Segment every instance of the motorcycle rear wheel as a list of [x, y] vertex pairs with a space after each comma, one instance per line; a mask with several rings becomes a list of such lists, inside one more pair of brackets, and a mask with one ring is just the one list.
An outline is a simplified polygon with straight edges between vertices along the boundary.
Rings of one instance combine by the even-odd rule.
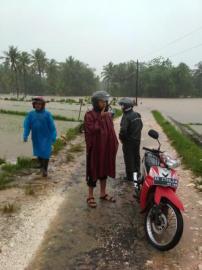
[[[145, 223], [144, 225], [146, 236], [150, 244], [157, 249], [161, 251], [167, 251], [173, 248], [177, 245], [181, 238], [183, 231], [183, 218], [181, 213], [179, 209], [173, 204], [168, 200], [164, 200], [160, 205], [161, 210], [159, 214], [155, 211], [159, 211], [159, 207], [154, 204], [147, 210], [145, 217]], [[172, 228], [173, 226], [173, 234], [170, 239], [164, 242], [160, 243], [160, 239], [163, 234], [163, 233], [168, 234], [168, 230], [166, 229]], [[169, 212], [172, 212], [173, 217], [173, 221], [175, 218], [175, 222], [174, 227], [169, 220]], [[156, 217], [158, 214], [158, 222], [156, 221]]]

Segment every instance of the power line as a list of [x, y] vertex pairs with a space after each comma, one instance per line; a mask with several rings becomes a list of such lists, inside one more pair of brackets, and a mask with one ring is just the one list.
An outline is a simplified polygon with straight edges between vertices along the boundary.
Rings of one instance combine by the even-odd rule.
[[195, 46], [191, 47], [179, 52], [169, 56], [169, 59], [171, 57], [175, 57], [176, 56], [184, 53], [191, 50], [202, 46], [202, 43], [199, 44]]
[[202, 30], [202, 26], [198, 27], [200, 28], [197, 28], [194, 30], [190, 32], [189, 32], [182, 36], [168, 43], [162, 47], [145, 55], [144, 54], [143, 58], [146, 56], [148, 56], [158, 52], [172, 45], [173, 44], [174, 44], [180, 41], [193, 34], [196, 32], [200, 31]]

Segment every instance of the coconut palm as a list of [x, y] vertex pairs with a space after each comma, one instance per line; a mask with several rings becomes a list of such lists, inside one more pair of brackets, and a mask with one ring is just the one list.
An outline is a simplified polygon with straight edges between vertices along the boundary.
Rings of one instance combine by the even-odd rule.
[[35, 73], [39, 75], [39, 76], [41, 80], [44, 75], [46, 70], [47, 65], [47, 61], [46, 54], [45, 52], [38, 48], [39, 49], [33, 50], [32, 51], [31, 59], [32, 61], [32, 66]]
[[19, 65], [18, 63], [20, 73], [22, 74], [23, 83], [24, 95], [26, 98], [27, 92], [27, 75], [29, 70], [29, 66], [31, 62], [30, 55], [30, 54], [24, 51], [20, 53], [19, 60]]
[[19, 96], [19, 92], [18, 77], [18, 63], [20, 54], [17, 47], [11, 46], [10, 45], [8, 51], [4, 51], [4, 56], [0, 57], [5, 60], [5, 64], [10, 68], [12, 76], [12, 81], [13, 93], [15, 88], [18, 99]]
[[113, 80], [114, 74], [114, 64], [111, 62], [110, 62], [105, 66], [103, 68], [103, 72], [102, 70], [101, 76], [102, 76], [105, 83], [106, 83], [107, 88], [108, 92], [110, 90], [110, 86]]

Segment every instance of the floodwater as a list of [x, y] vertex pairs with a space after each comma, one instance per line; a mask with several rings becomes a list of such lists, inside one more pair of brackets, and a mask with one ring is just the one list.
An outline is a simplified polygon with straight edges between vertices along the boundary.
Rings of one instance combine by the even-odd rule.
[[138, 108], [141, 108], [141, 106], [145, 107], [150, 110], [157, 110], [169, 117], [171, 117], [178, 121], [182, 123], [202, 123], [202, 98], [194, 99], [196, 98], [176, 99], [162, 99], [156, 98], [150, 99], [145, 98], [141, 99], [140, 97], [139, 101], [139, 105]]
[[[185, 99], [156, 99], [139, 98], [139, 105], [137, 109], [139, 111], [146, 109], [153, 110], [158, 110], [167, 116], [173, 118], [177, 121], [188, 124], [189, 123], [202, 123], [202, 99], [193, 99], [189, 98]], [[30, 156], [32, 155], [31, 145], [30, 141], [28, 144], [23, 144], [21, 138], [23, 117], [19, 116], [8, 115], [0, 114], [0, 140], [1, 144], [0, 151], [0, 157], [10, 159], [16, 159], [16, 157], [21, 155]], [[75, 104], [70, 105], [70, 104], [55, 102], [51, 102], [47, 104], [47, 109], [54, 114], [58, 114], [59, 115], [77, 119], [79, 114], [79, 110], [80, 106]], [[31, 104], [28, 102], [18, 101], [0, 100], [0, 109], [10, 110], [17, 111], [31, 111]], [[58, 121], [56, 121], [57, 126], [59, 134], [64, 133], [68, 127], [74, 127], [77, 123]], [[193, 128], [197, 133], [202, 134], [202, 125], [192, 125]], [[85, 113], [89, 106], [82, 106], [81, 120]]]
[[[202, 98], [183, 98], [175, 99], [145, 98], [139, 98], [139, 105], [138, 110], [142, 106], [150, 110], [158, 110], [166, 115], [171, 117], [180, 122], [185, 123], [202, 123]], [[47, 109], [54, 114], [56, 114], [68, 117], [72, 117], [77, 118], [79, 114], [79, 110], [80, 106], [76, 104], [71, 104], [56, 102], [47, 103]], [[30, 111], [32, 109], [30, 102], [18, 101], [0, 100], [0, 109], [19, 111]], [[90, 105], [84, 105], [82, 109], [81, 117], [83, 117], [87, 109], [91, 107]], [[56, 101], [56, 99], [60, 99], [63, 97], [54, 97]], [[73, 98], [76, 99], [76, 97]]]
[[[52, 114], [64, 116], [69, 118], [73, 118], [78, 119], [80, 107], [80, 105], [74, 104], [63, 103], [57, 102], [49, 102], [51, 103], [47, 103], [46, 107]], [[32, 105], [30, 102], [20, 101], [0, 100], [0, 109], [16, 111], [30, 112], [28, 111], [32, 110]], [[81, 120], [83, 118], [85, 113], [87, 109], [87, 106], [82, 106], [81, 116]]]
[[[24, 117], [20, 116], [4, 114], [0, 114], [0, 157], [10, 161], [15, 161], [18, 156], [28, 156], [28, 157], [32, 156], [32, 147], [30, 137], [28, 143], [23, 143], [22, 139], [23, 129], [23, 125]], [[58, 133], [59, 136], [67, 131], [68, 128], [72, 128], [78, 125], [78, 123], [76, 122], [59, 121], [55, 121]]]
[[191, 128], [194, 129], [195, 132], [202, 136], [202, 125], [190, 125]]

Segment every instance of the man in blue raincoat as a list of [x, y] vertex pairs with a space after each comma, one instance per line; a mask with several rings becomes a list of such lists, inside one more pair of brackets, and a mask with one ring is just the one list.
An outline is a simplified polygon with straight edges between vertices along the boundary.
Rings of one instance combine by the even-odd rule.
[[56, 140], [57, 133], [53, 119], [51, 113], [45, 110], [45, 101], [43, 97], [34, 97], [32, 103], [34, 110], [28, 113], [24, 121], [24, 132], [23, 136], [24, 142], [28, 142], [27, 141], [31, 130], [31, 135], [33, 147], [33, 155], [37, 157], [40, 165], [41, 170], [43, 177], [47, 177], [48, 165], [52, 150], [52, 145]]

